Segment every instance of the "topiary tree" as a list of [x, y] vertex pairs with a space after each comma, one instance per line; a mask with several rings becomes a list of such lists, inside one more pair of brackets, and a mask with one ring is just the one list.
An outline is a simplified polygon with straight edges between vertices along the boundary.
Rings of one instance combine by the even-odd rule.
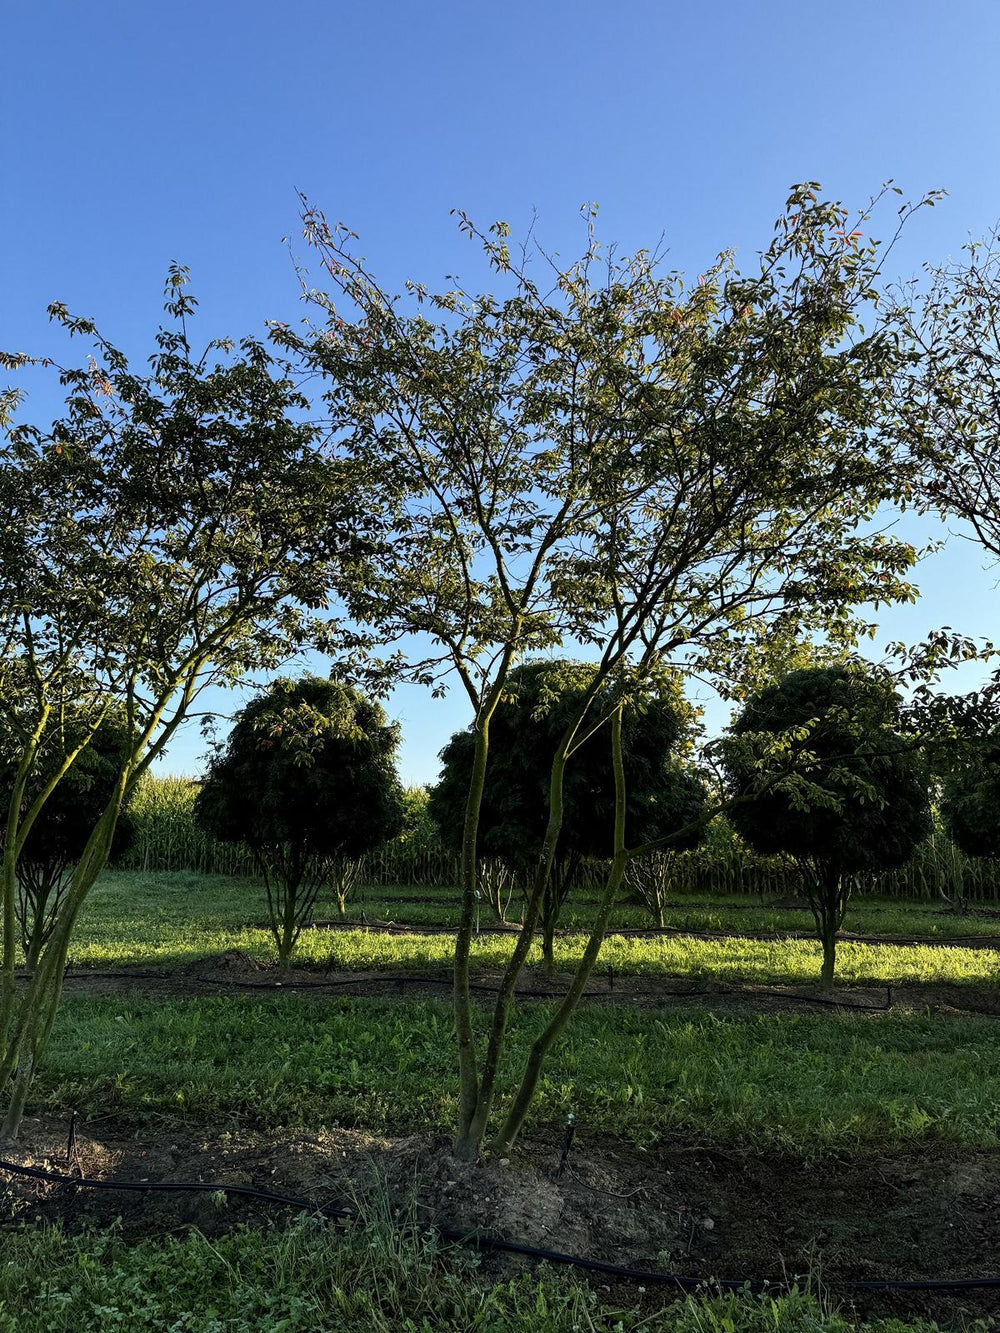
[[[123, 717], [116, 712], [107, 714], [62, 780], [54, 787], [26, 838], [16, 863], [17, 890], [14, 910], [27, 967], [33, 971], [53, 931], [72, 872], [83, 853], [95, 825], [112, 796], [130, 736]], [[58, 731], [52, 733], [35, 769], [25, 797], [30, 803], [63, 765], [67, 753], [76, 747], [88, 725], [69, 711]], [[117, 820], [111, 854], [116, 857], [127, 850], [133, 831], [127, 810]], [[16, 763], [8, 761], [0, 774], [0, 794], [9, 802], [15, 778]]]
[[1000, 852], [1000, 743], [993, 741], [969, 753], [969, 757], [963, 766], [948, 776], [944, 783], [941, 802], [941, 814], [946, 830], [953, 841], [968, 857], [996, 857]]
[[[507, 689], [492, 722], [492, 748], [484, 786], [479, 845], [484, 856], [504, 862], [516, 876], [525, 877], [541, 852], [549, 815], [547, 800], [552, 751], [597, 668], [585, 663], [539, 659], [525, 663], [511, 671]], [[690, 712], [677, 687], [623, 712], [622, 738], [630, 837], [639, 845], [665, 836], [698, 819], [706, 800], [704, 786], [674, 757], [689, 725]], [[567, 767], [559, 854], [545, 891], [540, 916], [546, 965], [552, 968], [554, 936], [562, 906], [579, 863], [585, 857], [608, 859], [612, 846], [615, 796], [611, 759], [605, 734], [600, 732], [582, 741]], [[474, 753], [474, 736], [468, 731], [456, 733], [441, 752], [443, 772], [430, 797], [430, 810], [447, 845], [460, 849], [465, 805]], [[693, 833], [679, 841], [679, 847], [695, 845], [701, 834]]]
[[747, 700], [722, 748], [723, 764], [733, 802], [728, 817], [738, 832], [759, 854], [791, 854], [805, 867], [806, 890], [823, 950], [822, 985], [833, 985], [837, 934], [845, 918], [854, 876], [862, 871], [887, 869], [904, 864], [931, 828], [928, 769], [923, 757], [900, 733], [900, 699], [887, 681], [847, 664], [793, 671]]
[[195, 803], [195, 818], [204, 829], [220, 840], [247, 843], [265, 881], [270, 926], [282, 965], [288, 963], [321, 887], [331, 879], [343, 885], [349, 876], [342, 862], [358, 857], [400, 832], [403, 824], [403, 793], [395, 768], [399, 726], [388, 723], [382, 706], [338, 681], [307, 676], [298, 680], [280, 679], [240, 712], [225, 746], [213, 760]]

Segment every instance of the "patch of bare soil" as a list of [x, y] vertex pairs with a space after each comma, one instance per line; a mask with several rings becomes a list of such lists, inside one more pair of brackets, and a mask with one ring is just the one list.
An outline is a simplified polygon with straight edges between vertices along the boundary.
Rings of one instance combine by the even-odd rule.
[[[99, 1122], [79, 1127], [69, 1156], [64, 1121], [26, 1120], [22, 1143], [8, 1153], [11, 1161], [104, 1180], [145, 1180], [252, 1185], [362, 1212], [375, 1207], [411, 1217], [414, 1199], [421, 1221], [498, 1234], [510, 1240], [644, 1269], [708, 1277], [779, 1280], [819, 1275], [834, 1292], [852, 1279], [990, 1276], [1000, 1247], [1000, 1152], [927, 1148], [818, 1160], [668, 1139], [645, 1151], [607, 1136], [577, 1135], [560, 1173], [563, 1139], [558, 1133], [538, 1135], [521, 1146], [511, 1160], [488, 1159], [474, 1167], [451, 1158], [446, 1141], [419, 1136], [391, 1140], [352, 1129], [272, 1136], [248, 1133], [192, 1136], [181, 1124], [129, 1135]], [[68, 1227], [120, 1218], [127, 1230], [143, 1235], [191, 1223], [212, 1234], [240, 1222], [281, 1218], [283, 1210], [234, 1196], [222, 1203], [209, 1194], [115, 1194], [0, 1175], [4, 1183], [1, 1228], [32, 1218], [60, 1219]], [[998, 1308], [1000, 1293], [955, 1296], [915, 1293], [857, 1299], [860, 1308], [952, 1315], [959, 1307], [982, 1314]]]

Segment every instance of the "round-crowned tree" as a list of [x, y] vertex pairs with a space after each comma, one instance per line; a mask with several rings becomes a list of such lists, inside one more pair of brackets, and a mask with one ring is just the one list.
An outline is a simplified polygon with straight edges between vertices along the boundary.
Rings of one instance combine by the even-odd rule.
[[[106, 716], [66, 773], [48, 796], [26, 838], [16, 864], [17, 890], [15, 908], [19, 935], [27, 966], [33, 970], [52, 932], [67, 887], [69, 874], [81, 857], [95, 825], [110, 800], [130, 738], [123, 716], [113, 711]], [[79, 744], [87, 725], [69, 709], [60, 728], [48, 737], [25, 794], [24, 805], [29, 806], [63, 764], [66, 755]], [[133, 825], [126, 809], [117, 822], [110, 855], [115, 858], [127, 850], [133, 835]], [[8, 800], [13, 787], [15, 763], [9, 760], [0, 775], [0, 789]]]
[[247, 843], [265, 881], [270, 925], [282, 964], [288, 962], [323, 883], [334, 882], [342, 913], [344, 888], [350, 876], [349, 863], [400, 832], [403, 824], [403, 795], [395, 765], [399, 726], [388, 722], [382, 706], [336, 680], [307, 676], [297, 680], [280, 679], [239, 713], [225, 746], [213, 760], [194, 804], [195, 820], [219, 840]]
[[[553, 750], [596, 668], [586, 663], [542, 659], [529, 661], [514, 669], [491, 724], [491, 745], [479, 825], [479, 844], [484, 857], [505, 863], [515, 875], [524, 875], [540, 853], [548, 818], [548, 787]], [[690, 710], [684, 703], [679, 687], [664, 686], [659, 694], [625, 709], [622, 739], [627, 798], [626, 822], [630, 843], [642, 844], [677, 833], [698, 820], [707, 799], [702, 782], [679, 762], [677, 753], [690, 724]], [[558, 857], [540, 912], [546, 965], [552, 966], [554, 931], [574, 873], [583, 857], [607, 858], [611, 854], [614, 822], [614, 779], [606, 729], [601, 728], [582, 742], [567, 766], [564, 787], [564, 810]], [[474, 746], [471, 731], [456, 732], [441, 752], [442, 774], [430, 797], [430, 809], [446, 845], [460, 848]], [[702, 834], [694, 830], [679, 836], [673, 845], [679, 849], [697, 844]]]
[[728, 815], [736, 830], [756, 851], [764, 854], [787, 853], [804, 865], [806, 889], [823, 950], [822, 983], [833, 985], [837, 934], [844, 920], [854, 879], [859, 872], [886, 869], [904, 864], [931, 828], [928, 769], [924, 759], [900, 733], [900, 698], [885, 679], [846, 664], [792, 671], [748, 700], [723, 745], [722, 754], [733, 805]]
[[963, 766], [948, 776], [944, 784], [941, 802], [941, 814], [946, 829], [955, 844], [969, 857], [996, 857], [1000, 852], [1000, 739], [990, 738], [990, 742], [972, 753]]

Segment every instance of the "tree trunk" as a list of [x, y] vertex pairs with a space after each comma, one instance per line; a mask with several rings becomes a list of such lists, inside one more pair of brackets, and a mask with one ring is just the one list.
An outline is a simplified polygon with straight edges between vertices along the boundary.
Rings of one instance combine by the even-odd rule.
[[823, 959], [821, 974], [821, 986], [828, 990], [834, 987], [837, 936], [845, 918], [850, 889], [850, 879], [843, 874], [839, 864], [822, 862], [813, 866], [813, 875], [806, 878], [814, 885], [809, 895], [818, 937], [822, 945]]
[[494, 1008], [489, 1041], [481, 1076], [477, 1081], [475, 1101], [469, 1106], [460, 1106], [459, 1127], [454, 1146], [455, 1155], [462, 1161], [475, 1161], [480, 1151], [490, 1116], [508, 1019], [517, 981], [528, 955], [537, 925], [544, 893], [551, 873], [563, 817], [563, 788], [567, 751], [573, 736], [568, 734], [554, 757], [549, 781], [549, 817], [523, 919], [522, 929], [515, 942], [510, 959], [504, 971]]
[[478, 1142], [474, 1141], [472, 1129], [479, 1096], [479, 1084], [472, 1013], [469, 967], [474, 925], [478, 871], [477, 857], [479, 820], [485, 782], [489, 745], [489, 718], [488, 714], [474, 730], [473, 768], [466, 805], [461, 858], [461, 910], [456, 942], [453, 976], [453, 1004], [458, 1049], [459, 1089], [458, 1123], [454, 1147], [455, 1154], [462, 1160], [474, 1160], [478, 1150]]
[[12, 1086], [9, 1102], [0, 1131], [0, 1140], [7, 1142], [14, 1142], [18, 1137], [27, 1097], [31, 1084], [34, 1068], [34, 1062], [30, 1052], [24, 1052], [20, 1058]]
[[833, 926], [831, 930], [828, 926], [823, 939], [823, 961], [821, 977], [821, 983], [824, 989], [833, 989], [834, 985], [837, 927]]
[[566, 1026], [577, 1006], [598, 958], [603, 943], [612, 909], [624, 878], [627, 862], [625, 847], [625, 821], [626, 797], [622, 745], [622, 705], [612, 716], [612, 751], [615, 785], [614, 858], [597, 917], [582, 958], [566, 996], [548, 1024], [532, 1045], [517, 1092], [494, 1145], [499, 1154], [507, 1155], [523, 1124], [536, 1091], [546, 1057]]
[[554, 946], [555, 922], [551, 915], [547, 915], [543, 925], [542, 951], [544, 968], [547, 976], [551, 978], [555, 971], [554, 956]]

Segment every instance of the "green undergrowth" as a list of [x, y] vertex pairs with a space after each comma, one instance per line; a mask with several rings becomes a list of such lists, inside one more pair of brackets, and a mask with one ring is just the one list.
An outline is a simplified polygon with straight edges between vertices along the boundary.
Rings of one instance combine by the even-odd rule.
[[[252, 882], [182, 874], [106, 876], [86, 906], [70, 953], [73, 965], [98, 968], [183, 965], [236, 948], [265, 963], [276, 956], [268, 931], [245, 924], [261, 911], [260, 888]], [[818, 978], [821, 950], [816, 940], [701, 939], [682, 935], [650, 939], [609, 937], [602, 951], [600, 968], [636, 975], [747, 981], [765, 984], [810, 984]], [[844, 941], [838, 949], [838, 978], [853, 984], [992, 983], [1000, 979], [1000, 950], [924, 945], [869, 945]], [[295, 959], [296, 965], [345, 970], [439, 971], [450, 966], [454, 944], [451, 936], [426, 934], [401, 935], [365, 930], [332, 931], [311, 928], [303, 932]], [[473, 943], [473, 966], [483, 972], [502, 967], [514, 945], [510, 936], [482, 934]], [[585, 945], [581, 936], [556, 940], [556, 966], [566, 969], [575, 966]], [[541, 946], [536, 941], [528, 962], [541, 963]]]
[[[923, 1016], [791, 1015], [721, 1016], [706, 1012], [649, 1011], [623, 1007], [581, 1010], [553, 1053], [540, 1084], [528, 1127], [562, 1126], [571, 1111], [583, 1129], [613, 1133], [645, 1145], [670, 1132], [700, 1139], [818, 1151], [931, 1141], [992, 1148], [1000, 1142], [1000, 1025], [985, 1019], [943, 1021]], [[454, 1046], [450, 1013], [443, 1002], [336, 998], [288, 993], [227, 995], [171, 1000], [130, 996], [66, 997], [34, 1095], [34, 1108], [133, 1118], [168, 1115], [220, 1129], [243, 1124], [273, 1128], [341, 1125], [397, 1134], [453, 1128], [455, 1114]], [[509, 1027], [510, 1053], [502, 1086], [506, 1094], [548, 1007], [519, 1010]]]
[[443, 1251], [433, 1237], [415, 1230], [401, 1234], [382, 1223], [341, 1235], [317, 1221], [302, 1219], [285, 1230], [240, 1228], [209, 1240], [198, 1231], [129, 1243], [117, 1230], [71, 1234], [37, 1225], [5, 1237], [0, 1261], [0, 1333], [163, 1333], [447, 1333], [705, 1333], [935, 1333], [936, 1324], [891, 1320], [857, 1321], [797, 1289], [787, 1296], [698, 1296], [679, 1301], [664, 1297], [660, 1308], [610, 1305], [570, 1275], [522, 1268], [510, 1276], [489, 1275], [467, 1252]]

